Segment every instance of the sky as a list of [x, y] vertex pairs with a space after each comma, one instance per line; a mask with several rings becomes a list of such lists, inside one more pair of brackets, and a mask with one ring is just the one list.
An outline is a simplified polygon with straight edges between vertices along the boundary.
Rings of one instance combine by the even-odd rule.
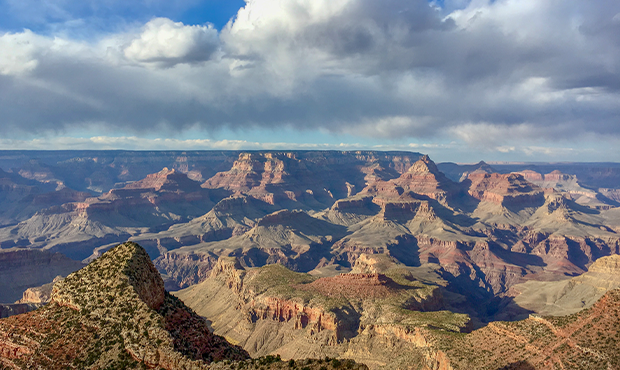
[[172, 149], [183, 150], [244, 149], [406, 150], [423, 152], [440, 161], [620, 161], [620, 2], [616, 0], [207, 0], [0, 0], [0, 149]]

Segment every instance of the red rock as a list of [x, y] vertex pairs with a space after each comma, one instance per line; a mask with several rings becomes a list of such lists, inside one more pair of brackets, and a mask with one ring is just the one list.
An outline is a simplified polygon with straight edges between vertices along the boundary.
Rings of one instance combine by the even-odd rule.
[[533, 205], [539, 203], [544, 202], [544, 191], [539, 187], [525, 180], [522, 175], [513, 173], [514, 174], [471, 174], [467, 177], [470, 182], [470, 186], [468, 191], [471, 196], [481, 201], [486, 201], [504, 205]]

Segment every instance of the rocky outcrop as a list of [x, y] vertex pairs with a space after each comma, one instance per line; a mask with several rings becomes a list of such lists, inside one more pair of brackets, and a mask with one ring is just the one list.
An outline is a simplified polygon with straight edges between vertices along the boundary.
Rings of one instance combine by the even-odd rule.
[[[169, 169], [165, 167], [164, 169], [157, 173], [147, 175], [146, 178], [129, 184], [125, 186], [125, 189], [151, 189], [155, 191], [165, 191], [180, 192], [180, 191], [188, 193], [200, 191], [200, 183], [189, 179], [186, 174], [178, 172], [173, 169]], [[111, 192], [116, 193], [113, 189]]]
[[490, 202], [505, 206], [540, 206], [544, 201], [544, 191], [537, 186], [532, 184], [527, 181], [520, 174], [509, 174], [505, 175], [497, 174], [471, 174], [467, 177], [470, 182], [468, 193], [477, 200]]
[[[193, 368], [206, 369], [209, 362], [225, 360], [246, 360], [248, 356], [246, 352], [210, 332], [205, 321], [178, 300], [165, 292], [162, 280], [144, 249], [134, 243], [127, 242], [112, 249], [80, 271], [72, 274], [54, 286], [51, 302], [43, 308], [25, 315], [15, 316], [0, 322], [0, 357], [9, 349], [9, 355], [2, 357], [19, 367], [23, 358], [28, 355], [28, 363], [47, 368], [74, 364], [81, 368], [126, 367], [136, 362], [142, 363], [149, 368], [180, 369]], [[72, 345], [66, 345], [59, 351], [55, 346], [68, 340], [77, 342]], [[17, 333], [29, 333], [29, 326], [37, 327], [37, 333], [23, 334], [20, 340]], [[54, 341], [45, 339], [54, 336]], [[71, 338], [66, 337], [67, 333], [71, 333]], [[2, 343], [2, 338], [10, 338]]]
[[544, 181], [553, 182], [567, 181], [571, 179], [573, 176], [566, 174], [565, 174], [560, 171], [556, 170], [544, 175]]
[[286, 322], [293, 321], [295, 329], [299, 330], [309, 328], [309, 334], [312, 335], [328, 330], [333, 332], [334, 338], [330, 343], [334, 345], [338, 339], [342, 339], [342, 324], [333, 312], [328, 312], [324, 309], [320, 307], [310, 307], [299, 302], [283, 299], [276, 297], [262, 297], [249, 300], [247, 308], [252, 321], [255, 322], [259, 320], [271, 320], [279, 322]]
[[589, 267], [588, 272], [593, 273], [616, 275], [620, 276], [620, 255], [611, 255], [613, 256], [602, 257], [597, 260]]
[[531, 182], [535, 182], [544, 181], [544, 179], [543, 175], [535, 171], [529, 170], [523, 170], [525, 171], [514, 172], [521, 175], [526, 180]]
[[[278, 353], [295, 358], [311, 353], [321, 357], [328, 353], [360, 360], [371, 359], [370, 368], [396, 369], [404, 363], [414, 363], [420, 359], [436, 359], [435, 340], [429, 328], [440, 328], [450, 331], [471, 331], [469, 317], [438, 310], [444, 306], [439, 289], [403, 278], [401, 269], [389, 270], [395, 274], [394, 279], [382, 274], [343, 274], [329, 278], [315, 279], [308, 275], [293, 272], [277, 265], [245, 269], [233, 258], [220, 258], [208, 279], [201, 283], [176, 293], [196, 307], [199, 313], [211, 321], [215, 331], [236, 341], [251, 353]], [[398, 348], [396, 354], [387, 348]], [[365, 256], [365, 260], [373, 257]]]
[[447, 204], [448, 200], [458, 194], [459, 190], [457, 185], [440, 172], [434, 162], [427, 156], [423, 156], [409, 168], [409, 170], [398, 178], [390, 181], [395, 185], [407, 191], [438, 201], [443, 204]]
[[35, 287], [27, 289], [23, 294], [22, 298], [15, 303], [22, 304], [46, 304], [50, 301], [54, 285], [64, 279], [62, 276], [57, 276], [51, 283], [45, 284], [39, 287]]

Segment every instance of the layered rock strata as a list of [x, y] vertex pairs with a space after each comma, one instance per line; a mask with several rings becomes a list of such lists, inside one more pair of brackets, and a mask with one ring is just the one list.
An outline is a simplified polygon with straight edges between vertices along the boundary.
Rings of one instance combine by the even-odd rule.
[[406, 279], [399, 270], [389, 270], [392, 277], [382, 274], [344, 274], [329, 278], [314, 278], [306, 274], [295, 273], [281, 266], [273, 265], [245, 270], [235, 258], [220, 258], [208, 279], [201, 283], [176, 293], [211, 321], [214, 331], [241, 345], [252, 354], [263, 355], [276, 353], [288, 358], [340, 356], [364, 362], [372, 369], [394, 369], [410, 366], [426, 366], [430, 369], [437, 365], [441, 356], [434, 349], [430, 328], [459, 332], [471, 330], [469, 317], [440, 310], [444, 302], [439, 289]]

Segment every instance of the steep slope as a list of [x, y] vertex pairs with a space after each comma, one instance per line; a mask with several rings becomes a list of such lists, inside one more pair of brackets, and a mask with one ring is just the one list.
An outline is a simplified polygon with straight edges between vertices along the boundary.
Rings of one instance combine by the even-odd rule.
[[541, 188], [527, 181], [520, 174], [511, 174], [507, 175], [483, 173], [474, 173], [469, 175], [466, 181], [469, 185], [468, 193], [477, 200], [490, 202], [507, 207], [523, 207], [540, 205], [544, 200], [544, 194]]
[[72, 274], [54, 286], [51, 302], [37, 311], [0, 320], [0, 367], [14, 369], [44, 368], [49, 369], [77, 368], [82, 369], [106, 369], [151, 368], [172, 370], [191, 369], [283, 369], [300, 366], [311, 370], [343, 368], [363, 370], [368, 368], [349, 360], [325, 359], [282, 362], [279, 356], [250, 359], [246, 351], [229, 343], [223, 338], [213, 334], [207, 327], [207, 322], [176, 298], [165, 292], [162, 281], [145, 250], [135, 243], [127, 242], [112, 249], [80, 271]]
[[263, 152], [241, 153], [229, 171], [218, 173], [202, 185], [210, 189], [225, 189], [235, 193], [243, 193], [261, 200], [267, 203], [285, 208], [323, 209], [332, 205], [334, 201], [357, 193], [372, 179], [380, 179], [385, 180], [399, 176], [405, 167], [420, 157], [418, 153], [385, 153], [361, 152]]
[[438, 368], [437, 354], [429, 349], [433, 329], [453, 332], [468, 331], [470, 322], [467, 316], [441, 310], [443, 303], [438, 287], [407, 278], [408, 274], [392, 269], [387, 275], [377, 273], [357, 274], [343, 274], [333, 277], [317, 279], [307, 274], [295, 273], [279, 265], [270, 265], [259, 268], [244, 269], [236, 259], [221, 257], [207, 280], [175, 294], [212, 322], [215, 332], [242, 346], [251, 354], [261, 355], [278, 353], [287, 358], [341, 356], [364, 362], [372, 369], [424, 368], [429, 369]]
[[395, 179], [387, 181], [378, 181], [369, 185], [363, 192], [369, 194], [383, 198], [388, 198], [397, 197], [405, 193], [410, 192], [424, 199], [432, 199], [444, 205], [448, 204], [449, 199], [457, 195], [460, 191], [457, 184], [453, 182], [440, 172], [435, 164], [426, 154], [417, 161], [404, 173], [399, 177]]
[[175, 249], [185, 246], [227, 239], [233, 236], [241, 235], [255, 226], [259, 219], [275, 211], [275, 207], [249, 196], [240, 195], [226, 198], [217, 203], [209, 212], [186, 223], [175, 224], [168, 229], [157, 233], [145, 233], [130, 239], [143, 245], [157, 247], [162, 254], [169, 250]]
[[89, 368], [134, 367], [138, 361], [152, 368], [175, 369], [203, 364], [223, 359], [242, 360], [249, 358], [243, 350], [210, 333], [205, 322], [177, 299], [167, 294], [163, 288], [163, 283], [145, 251], [135, 243], [126, 243], [116, 247], [83, 269], [70, 275], [55, 286], [50, 304], [39, 310], [0, 321], [0, 356], [5, 364], [16, 368], [29, 367], [59, 368], [70, 367]]
[[453, 369], [572, 369], [577, 370], [600, 369], [620, 369], [620, 356], [617, 350], [620, 340], [618, 329], [620, 322], [620, 290], [612, 290], [607, 293], [592, 307], [571, 315], [556, 317], [534, 316], [522, 321], [512, 322], [494, 322], [483, 328], [466, 335], [441, 338], [439, 347], [445, 351]]

